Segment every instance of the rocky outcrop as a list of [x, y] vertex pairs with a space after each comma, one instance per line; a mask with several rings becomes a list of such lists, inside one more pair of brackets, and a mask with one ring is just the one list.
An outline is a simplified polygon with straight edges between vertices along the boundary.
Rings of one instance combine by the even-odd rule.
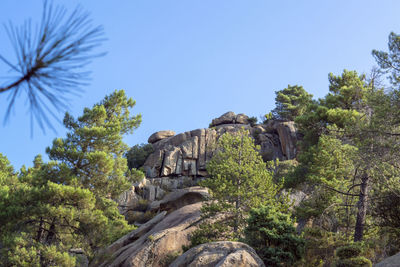
[[212, 120], [212, 122], [210, 125], [210, 127], [216, 126], [224, 124], [249, 124], [249, 120], [248, 122], [249, 117], [248, 116], [244, 114], [240, 114], [236, 115], [236, 114], [230, 111], [226, 113], [225, 113], [218, 118]]
[[178, 209], [184, 206], [192, 204], [206, 200], [209, 196], [208, 189], [203, 187], [197, 186], [193, 187], [190, 187], [182, 189], [178, 189], [173, 191], [166, 195], [163, 199], [159, 201], [155, 201], [150, 204], [149, 209], [151, 211], [166, 211], [170, 212]]
[[159, 131], [155, 133], [154, 133], [149, 137], [148, 142], [151, 143], [151, 144], [161, 140], [175, 135], [175, 132], [170, 130], [167, 130], [163, 131]]
[[187, 267], [207, 266], [211, 267], [215, 266], [222, 267], [254, 267], [265, 266], [262, 261], [256, 253], [253, 248], [243, 243], [227, 241], [221, 241], [219, 242], [215, 242], [203, 244], [186, 251], [183, 255], [179, 256], [175, 261], [171, 263], [170, 267]]
[[277, 123], [277, 127], [276, 127], [279, 137], [283, 154], [285, 155], [287, 159], [293, 159], [296, 155], [297, 151], [296, 147], [297, 137], [297, 131], [294, 125], [294, 122], [290, 121], [292, 122], [283, 122]]
[[373, 265], [373, 267], [399, 267], [400, 265], [400, 253], [398, 253], [394, 255], [390, 257], [389, 257], [378, 263]]
[[195, 203], [197, 204], [187, 205], [167, 215], [165, 211], [159, 214], [151, 220], [129, 234], [123, 237], [101, 252], [93, 261], [90, 266], [125, 267], [145, 267], [152, 266], [157, 267], [162, 265], [163, 260], [171, 254], [182, 251], [182, 245], [190, 245], [190, 234], [196, 229], [196, 225], [201, 219], [201, 203]]
[[[265, 160], [281, 159], [280, 160], [292, 159], [296, 157], [297, 150], [296, 146], [297, 138], [297, 133], [293, 122], [268, 121], [268, 123], [251, 126], [247, 115], [228, 112], [218, 118], [214, 119], [211, 124], [211, 128], [201, 129], [190, 131], [167, 137], [158, 133], [153, 134], [149, 139], [151, 139], [154, 151], [147, 159], [143, 167], [148, 178], [169, 177], [203, 177], [207, 175], [206, 170], [206, 164], [211, 158], [214, 152], [216, 142], [220, 136], [227, 132], [235, 132], [242, 128], [246, 128], [255, 139], [256, 144], [261, 146], [260, 152]], [[155, 138], [154, 135], [159, 136], [163, 136], [163, 138]]]

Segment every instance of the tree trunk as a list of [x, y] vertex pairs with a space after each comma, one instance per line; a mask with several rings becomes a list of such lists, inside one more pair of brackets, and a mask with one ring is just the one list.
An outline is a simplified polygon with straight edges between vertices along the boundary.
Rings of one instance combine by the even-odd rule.
[[361, 180], [360, 192], [359, 197], [358, 205], [357, 218], [355, 228], [354, 238], [354, 242], [362, 241], [363, 239], [364, 226], [365, 226], [366, 213], [368, 204], [369, 179], [370, 179], [368, 175], [366, 173]]

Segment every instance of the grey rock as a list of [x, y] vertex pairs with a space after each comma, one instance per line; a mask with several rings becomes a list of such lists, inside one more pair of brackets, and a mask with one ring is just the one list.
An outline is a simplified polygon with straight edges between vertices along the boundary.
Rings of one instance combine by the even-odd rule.
[[91, 266], [114, 267], [145, 267], [149, 266], [160, 267], [163, 259], [172, 253], [178, 252], [182, 250], [182, 245], [190, 245], [190, 237], [193, 231], [197, 228], [196, 224], [201, 220], [201, 202], [196, 204], [188, 205], [181, 208], [164, 217], [157, 219], [158, 223], [154, 224], [151, 219], [152, 226], [141, 231], [140, 236], [133, 232], [117, 241], [101, 253], [108, 256], [102, 259], [100, 254]]
[[166, 211], [170, 212], [178, 209], [184, 206], [192, 204], [206, 200], [209, 196], [208, 190], [205, 188], [197, 186], [193, 186], [195, 187], [190, 187], [182, 189], [178, 189], [171, 192], [166, 195], [163, 199], [159, 201], [155, 201], [150, 204], [149, 210], [153, 211], [155, 210]]
[[235, 123], [238, 124], [247, 124], [249, 123], [248, 119], [250, 118], [246, 115], [241, 113], [242, 114], [238, 114], [236, 117]]
[[236, 120], [236, 114], [233, 112], [230, 111], [225, 113], [219, 117], [212, 120], [211, 126], [215, 126], [224, 124], [228, 124], [232, 123], [234, 124]]
[[170, 264], [170, 267], [191, 267], [204, 266], [211, 267], [215, 266], [222, 267], [246, 267], [244, 266], [253, 267], [264, 267], [265, 265], [256, 253], [253, 248], [252, 248], [246, 244], [240, 242], [222, 241], [214, 242], [202, 244], [187, 251]]
[[400, 253], [398, 253], [394, 255], [389, 257], [378, 263], [373, 265], [373, 267], [399, 267], [400, 265]]
[[294, 125], [294, 122], [290, 121], [292, 122], [282, 122], [278, 123], [277, 127], [276, 127], [279, 137], [283, 154], [285, 155], [287, 159], [291, 159], [295, 158], [297, 150], [296, 148], [297, 136], [297, 131]]
[[163, 131], [159, 131], [154, 133], [149, 137], [148, 142], [152, 144], [158, 141], [175, 135], [175, 132], [170, 130], [167, 130]]

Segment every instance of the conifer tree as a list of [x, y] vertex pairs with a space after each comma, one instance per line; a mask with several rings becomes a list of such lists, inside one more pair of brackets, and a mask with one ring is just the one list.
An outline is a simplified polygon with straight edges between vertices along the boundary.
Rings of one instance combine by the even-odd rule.
[[268, 171], [264, 162], [258, 151], [258, 147], [254, 144], [254, 140], [250, 137], [248, 131], [242, 129], [235, 133], [225, 133], [218, 141], [215, 155], [211, 159], [207, 166], [209, 177], [200, 184], [211, 189], [212, 199], [218, 201], [213, 203], [215, 207], [211, 210], [217, 210], [227, 212], [233, 215], [232, 225], [233, 235], [236, 239], [241, 237], [245, 224], [245, 220], [250, 209], [258, 206], [262, 204], [273, 203], [277, 201], [275, 197], [280, 187], [272, 182], [272, 174]]

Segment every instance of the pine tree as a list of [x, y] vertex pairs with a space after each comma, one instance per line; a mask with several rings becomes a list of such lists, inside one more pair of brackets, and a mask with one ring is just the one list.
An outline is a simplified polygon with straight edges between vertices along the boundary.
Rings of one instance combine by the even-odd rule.
[[254, 143], [254, 141], [246, 130], [242, 129], [235, 133], [225, 133], [218, 141], [215, 155], [211, 159], [207, 166], [209, 177], [200, 184], [211, 189], [212, 199], [217, 201], [213, 203], [214, 206], [208, 210], [214, 212], [217, 210], [232, 214], [233, 220], [232, 228], [234, 239], [241, 237], [246, 221], [245, 220], [249, 210], [262, 204], [273, 203], [277, 201], [275, 197], [280, 187], [272, 182], [272, 174], [267, 170], [266, 165], [258, 151], [258, 147]]

